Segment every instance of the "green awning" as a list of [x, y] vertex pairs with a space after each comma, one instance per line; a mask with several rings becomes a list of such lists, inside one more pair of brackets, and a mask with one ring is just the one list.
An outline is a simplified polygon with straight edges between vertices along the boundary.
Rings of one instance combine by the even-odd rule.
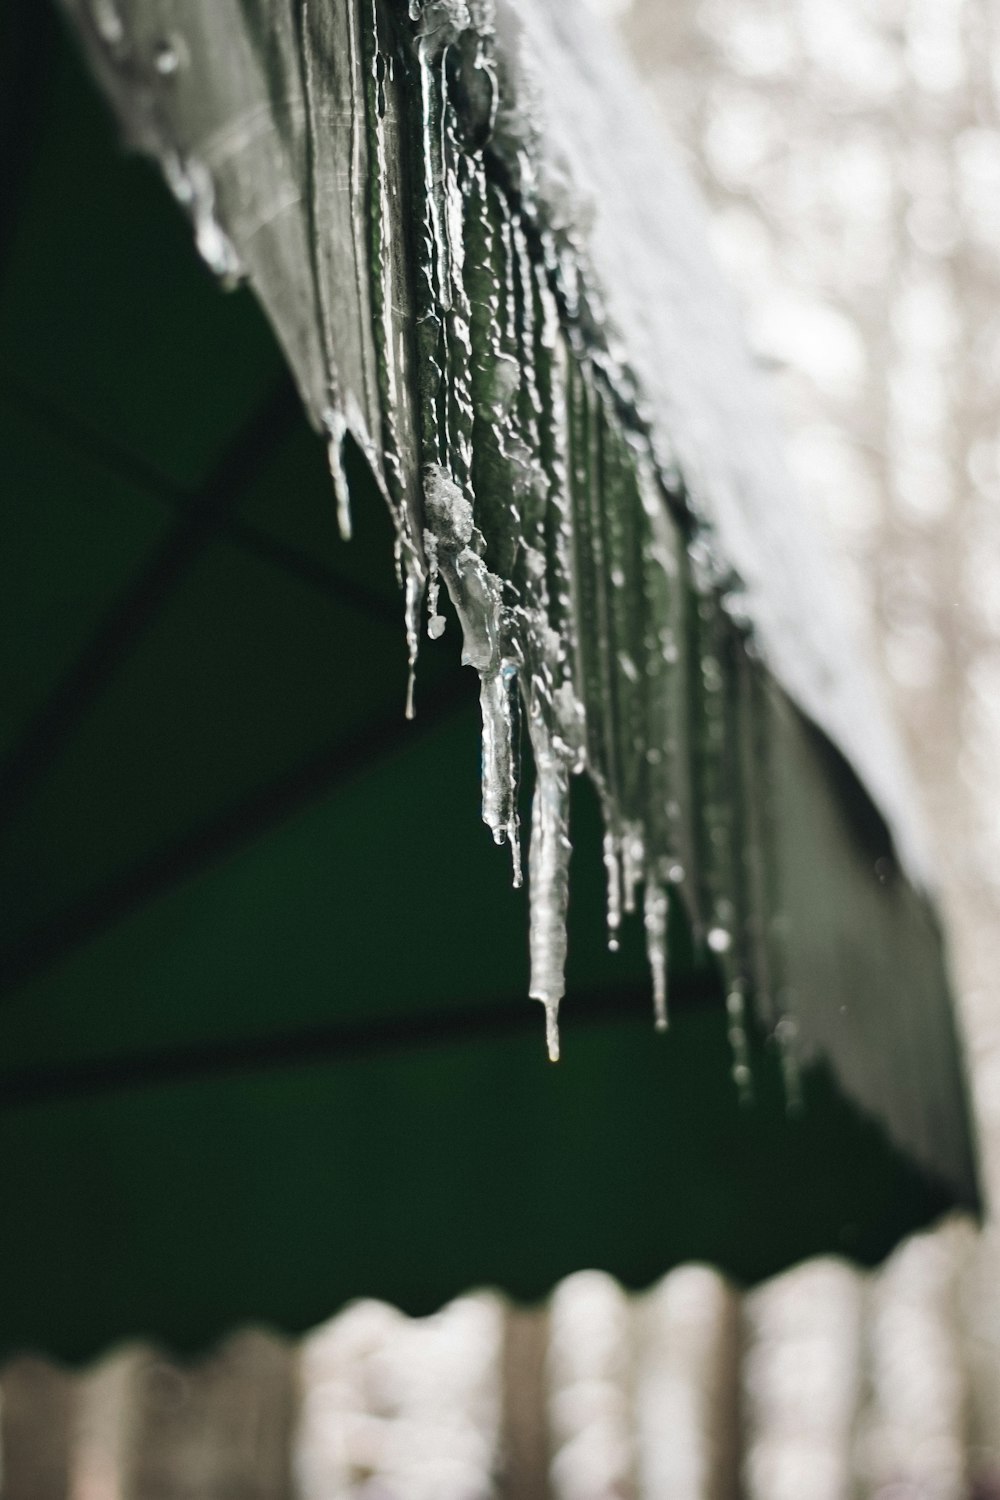
[[[750, 1281], [821, 1249], [875, 1261], [906, 1231], [977, 1197], [968, 1120], [941, 947], [890, 742], [827, 598], [824, 570], [765, 470], [753, 392], [722, 302], [699, 319], [715, 363], [700, 365], [692, 331], [662, 354], [705, 399], [687, 410], [657, 386], [613, 288], [601, 234], [522, 121], [524, 42], [460, 6], [310, 5], [99, 3], [69, 6], [135, 142], [159, 155], [215, 270], [245, 275], [281, 338], [283, 359], [248, 290], [220, 296], [153, 171], [122, 155], [76, 54], [45, 12], [19, 0], [2, 60], [15, 212], [0, 269], [0, 406], [5, 464], [0, 831], [3, 931], [0, 1189], [11, 1211], [0, 1247], [0, 1338], [76, 1358], [134, 1332], [189, 1348], [248, 1318], [300, 1330], [362, 1293], [420, 1312], [477, 1283], [536, 1298], [571, 1269], [600, 1265], [635, 1287], [694, 1257]], [[557, 1001], [569, 895], [561, 1064], [549, 1066], [529, 990]], [[488, 823], [509, 845], [536, 799], [527, 894], [476, 817], [481, 794]], [[403, 719], [409, 672], [394, 552], [421, 641], [412, 724]], [[325, 455], [299, 400], [325, 435], [354, 537], [340, 538]], [[754, 420], [726, 454], [712, 447], [743, 390]], [[608, 879], [638, 896], [607, 944]], [[654, 1035], [650, 963], [669, 991], [667, 1035]], [[701, 251], [688, 239], [666, 267], [695, 277]], [[817, 584], [794, 638], [797, 576]], [[542, 5], [526, 23], [535, 60], [545, 46]], [[427, 634], [421, 609], [437, 565], [441, 586]]]

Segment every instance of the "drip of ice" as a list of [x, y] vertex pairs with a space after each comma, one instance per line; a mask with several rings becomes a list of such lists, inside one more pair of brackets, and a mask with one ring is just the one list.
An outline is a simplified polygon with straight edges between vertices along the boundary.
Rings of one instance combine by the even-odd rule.
[[427, 579], [427, 597], [426, 604], [428, 620], [427, 627], [428, 636], [432, 639], [438, 639], [443, 634], [446, 623], [444, 618], [439, 612], [440, 583], [437, 560], [437, 539], [432, 531], [424, 530], [424, 547], [428, 570]]
[[635, 912], [637, 890], [644, 877], [644, 866], [645, 850], [640, 826], [635, 823], [630, 823], [625, 826], [621, 841], [622, 881], [624, 911], [630, 914]]
[[160, 77], [167, 79], [171, 78], [180, 70], [181, 64], [182, 45], [176, 35], [167, 35], [157, 40], [152, 51], [152, 58], [154, 69]]
[[668, 893], [653, 878], [647, 878], [644, 900], [644, 920], [647, 954], [653, 979], [655, 1025], [658, 1030], [666, 1030], [668, 1025], [667, 1008], [667, 936], [669, 909]]
[[803, 1106], [801, 1067], [798, 1050], [799, 1042], [797, 1022], [792, 1014], [784, 1014], [774, 1028], [774, 1037], [779, 1049], [782, 1076], [787, 1112], [791, 1115], [800, 1113]]
[[733, 984], [726, 998], [728, 1021], [728, 1037], [730, 1046], [732, 1075], [741, 1103], [746, 1104], [752, 1102], [753, 1080], [750, 1065], [746, 1013], [746, 999], [742, 984]]
[[[417, 23], [417, 50], [421, 79], [423, 162], [428, 212], [437, 271], [436, 290], [440, 308], [447, 311], [452, 305], [453, 273], [456, 215], [454, 186], [449, 177], [444, 100], [447, 94], [447, 66], [449, 50], [472, 22], [465, 0], [410, 0], [409, 17]], [[460, 206], [457, 212], [460, 233]]]
[[168, 183], [176, 198], [187, 210], [192, 218], [197, 249], [208, 266], [226, 287], [234, 286], [245, 274], [239, 254], [216, 216], [216, 195], [214, 179], [205, 164], [194, 157], [182, 158], [178, 155], [169, 154], [163, 158], [163, 168]]
[[352, 535], [352, 526], [349, 490], [344, 467], [343, 446], [347, 431], [346, 417], [338, 410], [330, 407], [323, 415], [328, 437], [328, 462], [335, 493], [338, 528], [342, 540], [349, 541]]
[[515, 887], [522, 883], [517, 797], [518, 671], [516, 658], [502, 653], [506, 633], [500, 579], [489, 572], [480, 554], [485, 543], [474, 523], [471, 503], [443, 468], [432, 464], [425, 475], [425, 553], [429, 562], [432, 624], [436, 624], [438, 577], [445, 581], [459, 617], [463, 634], [462, 662], [479, 671], [482, 726], [482, 816], [497, 844], [510, 843]]
[[123, 21], [115, 0], [90, 0], [90, 11], [95, 29], [102, 42], [116, 58], [123, 55], [127, 48], [127, 37]]
[[613, 953], [619, 949], [619, 933], [622, 915], [621, 868], [618, 841], [613, 833], [606, 832], [603, 841], [603, 856], [607, 879], [607, 917], [608, 947]]
[[529, 857], [530, 934], [531, 964], [530, 996], [545, 1005], [547, 1046], [550, 1059], [555, 1062], [559, 1056], [558, 1010], [564, 991], [570, 846], [569, 831], [569, 773], [565, 760], [553, 746], [538, 714], [530, 720], [537, 779], [532, 804], [532, 833]]
[[481, 673], [482, 753], [482, 816], [498, 845], [510, 841], [514, 863], [514, 885], [521, 883], [517, 805], [516, 727], [517, 711], [517, 670], [512, 662], [502, 661], [497, 671]]
[[424, 586], [424, 577], [414, 561], [406, 568], [404, 585], [405, 595], [405, 628], [408, 656], [408, 675], [404, 717], [412, 721], [415, 711], [414, 701], [416, 668], [419, 646], [419, 625]]

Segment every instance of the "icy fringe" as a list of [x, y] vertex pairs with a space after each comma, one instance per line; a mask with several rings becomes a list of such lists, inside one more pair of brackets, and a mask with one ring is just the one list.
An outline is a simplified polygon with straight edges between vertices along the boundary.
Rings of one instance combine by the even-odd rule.
[[[531, 996], [545, 1005], [549, 1056], [559, 1057], [558, 1008], [564, 993], [570, 845], [570, 778], [586, 771], [598, 790], [604, 814], [609, 943], [616, 948], [623, 914], [636, 911], [640, 887], [657, 1028], [667, 1027], [669, 920], [674, 895], [726, 974], [734, 1072], [741, 1087], [747, 1084], [744, 999], [750, 992], [770, 1011], [766, 826], [760, 759], [745, 753], [761, 736], [754, 715], [755, 684], [733, 604], [739, 592], [718, 567], [706, 535], [689, 511], [679, 477], [659, 472], [629, 371], [616, 358], [571, 228], [552, 226], [551, 195], [542, 203], [535, 184], [533, 142], [509, 80], [497, 77], [489, 13], [431, 1], [411, 6], [418, 114], [426, 259], [416, 268], [417, 384], [422, 394], [423, 557], [412, 548], [411, 569], [428, 573], [429, 635], [440, 634], [437, 582], [443, 579], [462, 627], [464, 661], [480, 673], [483, 728], [483, 816], [497, 842], [511, 844], [515, 884], [520, 882], [517, 745], [519, 716], [526, 725], [535, 767], [529, 860]], [[557, 217], [568, 227], [575, 221], [571, 201]], [[374, 140], [384, 128], [384, 114], [375, 107]], [[373, 55], [373, 77], [386, 70]]]
[[[342, 441], [349, 431], [364, 451], [393, 514], [410, 670], [409, 715], [420, 635], [441, 636], [440, 586], [443, 582], [461, 625], [464, 662], [479, 673], [483, 730], [482, 815], [497, 843], [510, 846], [514, 884], [521, 884], [518, 745], [524, 725], [536, 765], [529, 857], [531, 996], [545, 1005], [549, 1056], [558, 1057], [569, 885], [571, 776], [587, 772], [604, 809], [609, 945], [616, 948], [622, 919], [641, 904], [657, 1028], [667, 1027], [671, 911], [677, 903], [725, 975], [734, 1075], [741, 1089], [749, 1083], [745, 1020], [750, 995], [762, 1022], [775, 1028], [775, 951], [763, 692], [735, 581], [720, 568], [708, 532], [690, 510], [681, 475], [655, 452], [636, 387], [608, 326], [573, 225], [586, 217], [569, 183], [540, 178], [525, 79], [499, 75], [490, 0], [411, 0], [408, 11], [373, 0], [304, 1], [280, 13], [246, 0], [286, 67], [280, 108], [289, 139], [275, 138], [275, 182], [305, 180], [309, 190], [302, 213], [261, 214], [235, 148], [216, 175], [182, 145], [186, 120], [198, 114], [197, 37], [189, 49], [191, 80], [164, 63], [163, 41], [129, 34], [157, 8], [121, 0], [66, 0], [91, 43], [97, 67], [140, 146], [157, 156], [194, 221], [201, 253], [227, 282], [248, 274], [282, 338], [313, 417], [327, 435], [341, 531], [351, 533]], [[306, 262], [311, 272], [312, 321], [288, 300], [289, 274]]]
[[[483, 817], [497, 841], [511, 846], [515, 885], [521, 882], [518, 817], [518, 728], [523, 718], [536, 766], [529, 857], [531, 996], [545, 1005], [549, 1056], [559, 1057], [558, 1010], [564, 991], [570, 846], [570, 778], [585, 771], [597, 787], [604, 814], [609, 943], [616, 948], [622, 915], [636, 910], [640, 888], [657, 1028], [667, 1027], [669, 923], [672, 896], [682, 900], [696, 933], [725, 971], [735, 1076], [746, 1086], [745, 996], [770, 1012], [766, 825], [760, 761], [736, 750], [758, 741], [752, 673], [731, 602], [739, 593], [718, 568], [706, 535], [689, 512], [680, 479], [659, 472], [630, 374], [616, 358], [570, 228], [556, 228], [536, 190], [532, 141], [507, 79], [498, 78], [488, 9], [427, 0], [410, 6], [416, 67], [402, 65], [398, 106], [415, 128], [422, 189], [422, 257], [414, 269], [422, 504], [422, 547], [400, 530], [410, 599], [426, 594], [430, 637], [441, 634], [438, 585], [443, 580], [463, 631], [463, 661], [479, 672], [483, 731]], [[377, 163], [388, 164], [386, 105], [377, 88], [392, 66], [376, 47], [370, 57], [369, 120]], [[385, 244], [384, 216], [371, 242]], [[383, 411], [395, 405], [386, 383]], [[572, 205], [557, 217], [572, 226]]]

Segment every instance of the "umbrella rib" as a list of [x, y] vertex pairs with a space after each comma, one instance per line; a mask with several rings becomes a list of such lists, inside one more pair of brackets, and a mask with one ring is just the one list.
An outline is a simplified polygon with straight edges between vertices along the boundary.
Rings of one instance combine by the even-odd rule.
[[226, 538], [247, 552], [314, 589], [325, 597], [333, 597], [373, 619], [398, 629], [402, 629], [403, 613], [399, 597], [389, 598], [330, 568], [320, 560], [261, 530], [237, 516], [229, 519], [226, 528]]
[[38, 423], [63, 440], [76, 451], [82, 451], [105, 471], [126, 484], [175, 508], [192, 503], [202, 486], [192, 489], [179, 483], [127, 447], [101, 433], [33, 388], [15, 371], [0, 364], [0, 395], [19, 407]]
[[[46, 1067], [30, 1067], [0, 1075], [0, 1108], [15, 1108], [152, 1086], [183, 1084], [198, 1080], [383, 1057], [428, 1047], [474, 1043], [539, 1030], [538, 1008], [521, 998], [491, 1005], [469, 1004], [430, 1011], [335, 1021], [259, 1037], [223, 1038], [158, 1050], [152, 1049]], [[575, 995], [571, 1026], [622, 1023], [650, 1018], [648, 985], [634, 984]], [[710, 1003], [715, 996], [716, 976], [701, 970], [679, 982], [675, 998], [686, 1010]]]
[[[397, 709], [374, 719], [349, 738], [325, 747], [321, 752], [248, 795], [232, 807], [159, 849], [59, 913], [14, 947], [0, 961], [0, 998], [35, 978], [115, 923], [119, 922], [168, 889], [191, 878], [280, 823], [401, 744], [402, 704]], [[408, 745], [440, 725], [458, 706], [469, 703], [468, 683], [457, 671], [424, 692], [416, 719], [406, 730]]]
[[[194, 494], [130, 452], [54, 406], [0, 367], [0, 393], [20, 405], [47, 428], [70, 439], [74, 448], [84, 450], [108, 473], [177, 511], [199, 503]], [[401, 616], [398, 604], [331, 568], [309, 554], [271, 534], [237, 514], [224, 513], [217, 516], [218, 533], [235, 546], [317, 590], [327, 597], [333, 596], [381, 622], [397, 625]]]
[[209, 478], [122, 597], [118, 598], [97, 630], [0, 766], [0, 830], [10, 825], [27, 796], [61, 752], [69, 736], [164, 606], [173, 587], [189, 569], [206, 541], [219, 529], [220, 521], [291, 421], [301, 418], [301, 408], [291, 383], [283, 379], [238, 433]]

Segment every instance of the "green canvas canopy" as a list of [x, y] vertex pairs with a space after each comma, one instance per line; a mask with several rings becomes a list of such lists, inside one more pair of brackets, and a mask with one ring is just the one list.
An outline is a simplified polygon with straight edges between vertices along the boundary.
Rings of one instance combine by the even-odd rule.
[[[473, 1284], [537, 1299], [570, 1270], [598, 1265], [635, 1287], [694, 1257], [749, 1282], [820, 1250], [876, 1262], [902, 1234], [978, 1197], [961, 1063], [919, 831], [893, 741], [838, 611], [835, 583], [784, 487], [776, 446], [692, 206], [607, 39], [555, 0], [522, 5], [72, 0], [69, 28], [31, 0], [16, 0], [0, 54], [5, 170], [0, 272], [0, 416], [2, 439], [0, 1187], [9, 1212], [0, 1247], [0, 1344], [78, 1358], [135, 1333], [187, 1350], [248, 1319], [299, 1331], [359, 1294], [424, 1312]], [[130, 142], [155, 158], [193, 223], [195, 239], [149, 163], [124, 152], [75, 44], [80, 40]], [[525, 824], [526, 889], [510, 875]]]

